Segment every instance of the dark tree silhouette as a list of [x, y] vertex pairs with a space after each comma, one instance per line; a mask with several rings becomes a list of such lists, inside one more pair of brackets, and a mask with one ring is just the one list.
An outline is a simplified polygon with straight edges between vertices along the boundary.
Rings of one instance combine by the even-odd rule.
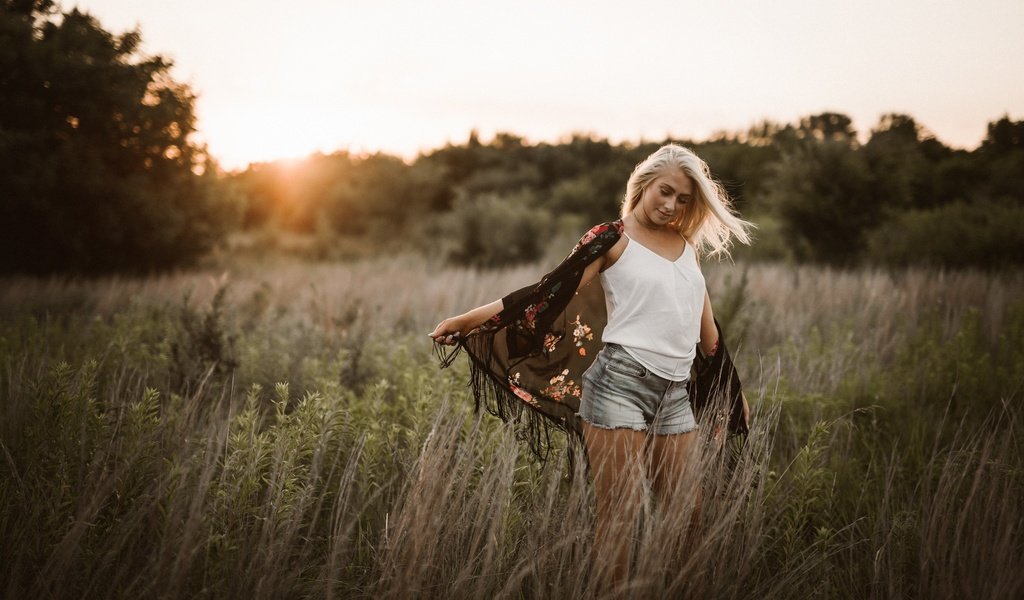
[[134, 30], [117, 36], [105, 30], [94, 18], [76, 9], [61, 14], [49, 0], [3, 0], [0, 4], [0, 186], [4, 191], [0, 203], [4, 216], [0, 230], [0, 272], [93, 272], [160, 269], [186, 263], [206, 250], [218, 238], [221, 218], [212, 199], [211, 184], [216, 176], [202, 148], [190, 140], [195, 128], [192, 90], [169, 77], [170, 62], [162, 57], [140, 54], [141, 34]]
[[986, 136], [979, 149], [978, 154], [982, 163], [979, 169], [984, 175], [982, 185], [985, 195], [1004, 202], [1012, 203], [1018, 206], [1024, 206], [1024, 121], [1013, 121], [1006, 115], [997, 120], [988, 124]]

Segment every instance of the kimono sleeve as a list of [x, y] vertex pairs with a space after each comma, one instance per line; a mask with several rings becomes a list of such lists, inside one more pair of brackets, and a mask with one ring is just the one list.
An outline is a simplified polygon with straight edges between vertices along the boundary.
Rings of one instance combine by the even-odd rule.
[[[582, 434], [577, 413], [580, 394], [580, 376], [595, 355], [604, 318], [603, 294], [598, 294], [600, 302], [592, 302], [595, 289], [578, 295], [577, 290], [585, 268], [616, 242], [621, 234], [621, 222], [597, 225], [586, 233], [564, 260], [538, 282], [511, 292], [502, 298], [503, 310], [458, 343], [470, 357], [470, 382], [477, 409], [483, 408], [505, 421], [519, 421], [521, 433], [537, 456], [544, 458], [549, 447], [549, 432], [554, 429], [578, 436]], [[442, 355], [442, 366], [450, 364], [455, 354]]]
[[552, 327], [576, 293], [586, 267], [610, 248], [620, 238], [622, 231], [621, 220], [598, 225], [590, 229], [559, 264], [536, 283], [516, 290], [502, 298], [503, 310], [484, 326], [491, 329], [507, 329], [506, 342], [508, 355], [513, 358], [541, 352]]
[[614, 221], [596, 225], [583, 235], [566, 257], [553, 270], [549, 272], [539, 281], [509, 293], [502, 298], [503, 312], [509, 312], [508, 317], [512, 317], [524, 307], [544, 295], [546, 290], [550, 292], [551, 287], [557, 285], [572, 284], [574, 292], [579, 283], [583, 269], [615, 243], [622, 234], [622, 221]]

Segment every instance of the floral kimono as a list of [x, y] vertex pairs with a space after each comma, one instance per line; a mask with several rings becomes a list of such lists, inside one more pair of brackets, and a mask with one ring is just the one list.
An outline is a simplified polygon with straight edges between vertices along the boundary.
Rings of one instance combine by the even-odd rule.
[[[503, 310], [458, 342], [459, 346], [451, 350], [435, 342], [435, 349], [443, 367], [451, 365], [461, 348], [470, 356], [471, 382], [477, 409], [483, 406], [490, 412], [506, 421], [518, 421], [524, 425], [523, 433], [535, 454], [546, 458], [552, 427], [578, 437], [582, 434], [578, 413], [583, 375], [602, 346], [601, 335], [607, 319], [604, 295], [598, 277], [576, 293], [586, 267], [612, 247], [623, 235], [623, 222], [617, 220], [595, 226], [583, 236], [566, 258], [538, 282], [513, 292], [502, 298]], [[698, 423], [715, 431], [725, 425], [731, 434], [745, 434], [747, 429], [742, 416], [741, 385], [721, 336], [714, 356], [703, 356], [699, 346], [688, 386], [692, 406]]]

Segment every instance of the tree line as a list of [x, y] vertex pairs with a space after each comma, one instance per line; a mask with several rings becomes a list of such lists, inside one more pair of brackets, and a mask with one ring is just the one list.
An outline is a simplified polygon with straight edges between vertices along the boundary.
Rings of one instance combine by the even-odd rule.
[[[459, 263], [490, 266], [541, 258], [555, 239], [577, 235], [590, 224], [614, 218], [631, 168], [666, 140], [614, 144], [591, 135], [577, 135], [558, 143], [530, 143], [511, 133], [501, 133], [484, 142], [474, 133], [463, 143], [450, 143], [407, 162], [385, 154], [319, 153], [298, 164], [260, 163], [236, 173], [224, 173], [195, 140], [195, 94], [169, 76], [170, 60], [141, 53], [139, 31], [113, 35], [86, 12], [61, 10], [50, 0], [0, 0], [0, 211], [0, 271], [30, 273], [151, 271], [190, 264], [237, 232], [289, 232], [312, 237], [323, 257], [362, 252], [433, 251]], [[947, 147], [909, 114], [883, 114], [862, 143], [848, 115], [828, 112], [807, 116], [794, 123], [760, 122], [742, 132], [722, 132], [704, 140], [678, 140], [705, 158], [744, 216], [758, 224], [756, 245], [736, 252], [748, 259], [809, 261], [845, 266], [867, 263], [994, 267], [1024, 264], [1024, 151], [1024, 123], [1005, 115], [989, 123], [982, 145], [972, 151]]]

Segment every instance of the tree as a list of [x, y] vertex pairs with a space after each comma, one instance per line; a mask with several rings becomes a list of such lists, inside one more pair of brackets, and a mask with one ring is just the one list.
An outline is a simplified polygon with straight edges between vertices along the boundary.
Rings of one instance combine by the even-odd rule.
[[851, 264], [859, 258], [865, 232], [879, 223], [883, 200], [873, 193], [870, 183], [870, 172], [862, 154], [842, 140], [806, 142], [784, 152], [776, 165], [770, 182], [768, 201], [780, 220], [782, 229], [797, 259], [819, 261], [834, 264]]
[[[713, 174], [724, 186], [734, 204], [735, 208], [741, 212], [756, 211], [762, 207], [749, 205], [748, 200], [764, 195], [764, 184], [769, 180], [773, 166], [779, 159], [779, 149], [771, 145], [764, 145], [761, 137], [754, 137], [755, 143], [726, 140], [700, 143], [694, 147], [695, 152], [707, 162]], [[752, 131], [745, 135], [756, 136], [763, 135]]]
[[986, 137], [983, 141], [977, 153], [981, 162], [979, 170], [984, 174], [984, 180], [981, 186], [983, 195], [1024, 206], [1024, 121], [1013, 121], [1006, 115], [997, 120], [988, 124]]
[[882, 116], [863, 149], [871, 175], [873, 191], [889, 213], [909, 209], [926, 207], [935, 203], [929, 185], [932, 167], [926, 159], [922, 145], [923, 128], [909, 115], [890, 113]]
[[844, 143], [851, 146], [856, 146], [856, 132], [852, 125], [852, 120], [846, 115], [839, 113], [826, 112], [802, 118], [800, 123], [796, 130], [796, 136], [801, 139], [823, 142], [835, 142]]
[[402, 238], [416, 222], [424, 217], [430, 206], [439, 202], [438, 198], [443, 194], [443, 171], [437, 165], [426, 162], [410, 166], [397, 157], [384, 154], [373, 154], [356, 161], [345, 178], [336, 178], [321, 201], [334, 231], [340, 235], [354, 237], [370, 235], [394, 243]]
[[1024, 149], [1024, 121], [1012, 121], [1005, 115], [997, 121], [988, 123], [987, 128], [987, 134], [981, 145], [981, 150], [988, 153], [1003, 154], [1017, 150]]
[[0, 272], [94, 272], [161, 269], [189, 262], [208, 249], [220, 235], [223, 217], [214, 200], [214, 164], [191, 138], [195, 130], [194, 93], [168, 76], [171, 62], [161, 57], [140, 54], [141, 34], [133, 30], [117, 36], [103, 29], [96, 19], [76, 9], [60, 14], [49, 0], [0, 0], [0, 187], [5, 190], [0, 202], [5, 217], [0, 228]]

